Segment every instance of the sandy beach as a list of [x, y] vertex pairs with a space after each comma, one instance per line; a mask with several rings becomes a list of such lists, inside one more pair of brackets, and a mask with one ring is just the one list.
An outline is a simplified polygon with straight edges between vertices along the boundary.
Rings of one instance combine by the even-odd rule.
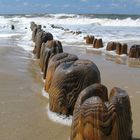
[[[14, 41], [8, 46], [7, 41], [2, 40], [2, 45], [0, 48], [0, 67], [1, 65], [0, 74], [0, 135], [0, 139], [5, 140], [57, 140], [68, 140], [70, 133], [70, 127], [57, 123], [52, 122], [48, 117], [46, 112], [46, 108], [48, 100], [42, 96], [42, 90], [43, 86], [42, 77], [40, 73], [40, 69], [37, 60], [32, 59], [32, 55], [28, 52], [17, 46], [15, 46]], [[96, 63], [99, 68], [101, 73], [102, 83], [106, 85], [110, 89], [115, 86], [121, 87], [127, 91], [129, 95], [131, 100], [133, 120], [133, 135], [136, 140], [140, 139], [139, 129], [140, 123], [139, 101], [140, 99], [139, 79], [140, 75], [139, 68], [131, 68], [124, 65], [115, 64], [114, 62], [105, 60], [105, 58], [99, 55], [85, 53], [83, 49], [70, 46], [65, 46], [64, 51], [78, 55], [81, 59], [90, 59]]]
[[[27, 38], [20, 40], [20, 37], [14, 36], [0, 39], [0, 102], [0, 140], [68, 140], [70, 135], [70, 127], [63, 124], [57, 123], [50, 120], [47, 113], [48, 99], [42, 96], [42, 90], [44, 85], [41, 74], [38, 60], [34, 59], [32, 52], [23, 50], [20, 46], [17, 45], [17, 40], [22, 42], [30, 41], [28, 37], [32, 34], [28, 34]], [[93, 61], [98, 67], [100, 71], [101, 75], [101, 82], [107, 87], [109, 92], [114, 87], [119, 87], [127, 91], [129, 95], [131, 102], [133, 122], [133, 134], [134, 140], [140, 140], [140, 135], [139, 131], [140, 125], [140, 113], [139, 109], [140, 91], [140, 68], [134, 67], [130, 67], [126, 64], [121, 64], [117, 63], [111, 59], [111, 61], [104, 55], [94, 53], [90, 53], [86, 52], [86, 47], [75, 46], [72, 40], [68, 40], [68, 44], [72, 44], [74, 45], [66, 45], [65, 41], [66, 37], [62, 38], [64, 36], [59, 36], [63, 46], [64, 52], [66, 52], [77, 55], [81, 59], [88, 59]], [[68, 34], [71, 38], [77, 37], [76, 35]], [[30, 50], [33, 49], [28, 43], [24, 45], [30, 47]], [[53, 34], [56, 29], [53, 30]]]
[[25, 51], [21, 48], [14, 45], [14, 41], [9, 43], [10, 45], [7, 44], [7, 40], [0, 40], [1, 43], [0, 48], [0, 105], [0, 139], [3, 140], [57, 140], [67, 140], [69, 136], [70, 132], [70, 128], [66, 126], [59, 124], [53, 122], [49, 120], [46, 113], [47, 99], [43, 97], [41, 93], [43, 85], [39, 67], [37, 61], [33, 60], [30, 53]]

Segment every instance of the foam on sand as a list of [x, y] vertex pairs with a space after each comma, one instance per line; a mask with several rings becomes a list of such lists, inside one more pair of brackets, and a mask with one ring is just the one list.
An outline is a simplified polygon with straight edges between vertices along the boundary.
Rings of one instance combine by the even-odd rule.
[[[64, 125], [71, 126], [72, 120], [72, 116], [67, 117], [66, 115], [61, 115], [57, 113], [55, 113], [51, 111], [50, 111], [49, 107], [49, 103], [46, 108], [47, 114], [47, 115], [51, 121], [52, 120], [54, 122], [56, 122]], [[45, 91], [44, 87], [42, 90], [42, 94], [45, 98], [49, 99], [49, 94]]]
[[89, 47], [86, 47], [86, 52], [90, 53], [94, 52], [92, 53], [100, 54], [104, 52], [106, 48], [107, 47], [100, 48], [96, 49], [98, 48]]
[[4, 34], [0, 34], [0, 38], [9, 38], [14, 36], [18, 36], [22, 34], [14, 33], [2, 33]]
[[66, 115], [61, 115], [57, 113], [55, 113], [51, 111], [50, 111], [49, 107], [49, 103], [46, 108], [47, 114], [50, 120], [52, 120], [54, 122], [69, 126], [71, 126], [72, 122], [72, 116], [67, 117]]
[[18, 46], [23, 48], [24, 50], [28, 51], [32, 51], [33, 49], [34, 48], [29, 45], [31, 44], [25, 44], [19, 43]]
[[[72, 116], [67, 117], [66, 115], [61, 115], [57, 113], [50, 111], [49, 107], [49, 103], [46, 108], [47, 112], [47, 114], [50, 120], [54, 122], [69, 126], [71, 126], [72, 120]], [[44, 87], [42, 90], [42, 94], [45, 98], [49, 99], [49, 94], [45, 91]]]
[[46, 92], [44, 88], [42, 90], [42, 95], [48, 99], [49, 99], [49, 94]]

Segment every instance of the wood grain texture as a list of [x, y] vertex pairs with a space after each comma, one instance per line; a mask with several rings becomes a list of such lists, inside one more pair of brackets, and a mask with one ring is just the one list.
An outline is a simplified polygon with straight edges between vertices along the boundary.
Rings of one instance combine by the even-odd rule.
[[49, 89], [52, 81], [52, 79], [56, 69], [60, 64], [68, 62], [73, 62], [74, 63], [77, 59], [78, 61], [78, 57], [76, 55], [65, 53], [59, 53], [55, 55], [50, 59], [48, 66], [46, 78], [45, 85], [45, 90], [48, 92]]
[[57, 40], [49, 40], [51, 41], [47, 41], [45, 44], [41, 44], [43, 45], [43, 47], [41, 51], [42, 55], [41, 53], [40, 62], [41, 67], [43, 74], [44, 72], [43, 77], [45, 80], [47, 71], [48, 67], [48, 64], [51, 58], [55, 55], [59, 53], [62, 53], [63, 52], [63, 48], [61, 42]]
[[71, 136], [70, 140], [131, 140], [132, 138], [132, 119], [130, 102], [129, 97], [125, 91], [119, 88], [113, 88], [108, 99], [107, 94], [107, 90], [105, 86], [99, 84], [95, 84], [88, 87], [81, 92], [79, 96], [75, 106], [72, 124], [71, 131]]
[[50, 40], [53, 40], [53, 35], [51, 33], [43, 31], [44, 30], [41, 30], [37, 32], [35, 38], [35, 47], [34, 52], [36, 55], [37, 59], [41, 58], [40, 57], [40, 55], [41, 47], [43, 42], [46, 42]]
[[50, 99], [49, 97], [49, 100], [50, 110], [53, 110], [51, 111], [56, 112], [68, 115], [73, 114], [74, 106], [79, 94], [80, 94], [81, 91], [88, 86], [95, 83], [100, 83], [100, 73], [97, 67], [92, 61], [88, 60], [77, 60], [73, 63], [74, 62], [66, 62], [59, 65], [55, 71], [50, 87], [48, 91]]

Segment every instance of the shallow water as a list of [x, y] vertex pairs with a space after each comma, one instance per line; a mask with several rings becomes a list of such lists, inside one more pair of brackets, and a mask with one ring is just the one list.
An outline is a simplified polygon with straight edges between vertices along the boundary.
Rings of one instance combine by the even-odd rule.
[[[136, 15], [93, 15], [95, 14], [88, 15], [66, 14], [44, 14], [40, 15], [14, 15], [0, 16], [0, 37], [3, 37], [19, 35], [24, 36], [21, 40], [16, 42], [21, 45], [24, 49], [29, 49], [28, 45], [29, 41], [30, 36], [31, 38], [30, 26], [30, 22], [33, 21], [47, 27], [43, 29], [52, 33], [53, 33], [55, 39], [59, 39], [60, 40], [67, 45], [69, 44], [72, 45], [82, 45], [83, 41], [83, 37], [88, 34], [91, 34], [98, 38], [102, 38], [105, 46], [107, 42], [112, 41], [117, 41], [124, 42], [129, 44], [129, 47], [134, 44], [140, 44], [140, 16]], [[73, 31], [80, 31], [83, 33], [74, 37], [70, 32]], [[61, 27], [68, 30], [66, 31], [58, 29], [55, 29], [51, 28], [52, 23], [53, 24], [58, 27]], [[11, 25], [15, 25], [15, 30], [11, 31]]]

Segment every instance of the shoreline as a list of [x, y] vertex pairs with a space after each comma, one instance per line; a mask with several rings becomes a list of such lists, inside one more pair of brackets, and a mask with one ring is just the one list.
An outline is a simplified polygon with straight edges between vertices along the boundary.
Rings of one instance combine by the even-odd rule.
[[33, 60], [29, 53], [18, 46], [10, 47], [5, 45], [5, 47], [0, 47], [0, 63], [1, 67], [0, 72], [0, 124], [0, 139], [5, 140], [20, 140], [24, 139], [29, 140], [40, 140], [38, 139], [44, 140], [47, 138], [53, 140], [63, 140], [61, 139], [68, 140], [70, 128], [66, 126], [56, 123], [52, 122], [47, 116], [46, 109], [47, 104], [47, 100], [41, 94], [41, 90], [43, 86], [39, 67], [37, 61]]

